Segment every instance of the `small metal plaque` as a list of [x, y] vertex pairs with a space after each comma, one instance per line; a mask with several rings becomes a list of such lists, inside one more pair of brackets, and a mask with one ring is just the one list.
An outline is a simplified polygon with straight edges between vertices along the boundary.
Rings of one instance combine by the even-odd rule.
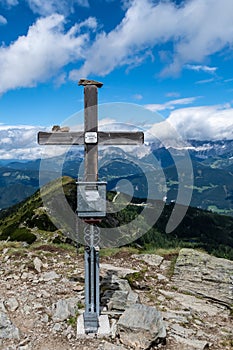
[[86, 132], [85, 135], [85, 143], [89, 144], [93, 144], [97, 143], [97, 132]]
[[77, 181], [77, 213], [79, 217], [88, 218], [93, 217], [91, 218], [106, 217], [106, 182], [81, 182]]

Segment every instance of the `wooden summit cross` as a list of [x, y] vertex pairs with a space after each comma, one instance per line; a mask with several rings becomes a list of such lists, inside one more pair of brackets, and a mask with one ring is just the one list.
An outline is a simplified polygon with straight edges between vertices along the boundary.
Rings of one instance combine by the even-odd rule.
[[[107, 185], [98, 181], [98, 144], [105, 145], [136, 145], [143, 144], [144, 140], [144, 136], [143, 132], [104, 132], [98, 131], [98, 106], [97, 89], [102, 87], [102, 83], [92, 80], [80, 79], [78, 84], [84, 86], [84, 132], [63, 132], [59, 131], [53, 132], [38, 132], [38, 143], [41, 145], [84, 145], [84, 157], [85, 161], [84, 178], [84, 182], [77, 182], [78, 189], [83, 187], [88, 193], [83, 201], [92, 201], [90, 206], [87, 202], [81, 212], [79, 209], [79, 198], [82, 192], [78, 190], [78, 205], [77, 212], [78, 216], [86, 222], [84, 239], [86, 234], [85, 263], [85, 302], [84, 325], [85, 333], [97, 333], [99, 326], [100, 307], [99, 294], [99, 228], [95, 224], [101, 220], [100, 218], [106, 215], [104, 209], [99, 209], [99, 197], [98, 186]], [[96, 199], [97, 204], [96, 209], [93, 203]], [[106, 196], [103, 203], [106, 205]]]

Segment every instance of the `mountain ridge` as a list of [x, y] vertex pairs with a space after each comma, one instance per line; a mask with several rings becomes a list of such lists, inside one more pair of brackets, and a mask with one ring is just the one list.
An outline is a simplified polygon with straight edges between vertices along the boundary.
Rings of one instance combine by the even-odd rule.
[[[194, 172], [194, 179], [193, 194], [191, 205], [229, 215], [233, 215], [233, 140], [209, 141], [201, 141], [191, 140], [190, 143], [189, 155], [191, 160]], [[118, 180], [124, 179], [128, 180], [134, 178], [136, 183], [138, 178], [139, 182], [143, 173], [149, 174], [154, 171], [154, 175], [159, 170], [166, 178], [167, 193], [160, 192], [159, 198], [167, 197], [167, 202], [175, 201], [177, 196], [178, 186], [178, 182], [176, 165], [173, 158], [173, 154], [175, 154], [176, 163], [183, 159], [184, 155], [187, 156], [187, 149], [169, 149], [164, 147], [156, 148], [154, 143], [149, 146], [150, 151], [143, 155], [138, 159], [137, 154], [132, 151], [127, 153], [121, 148], [113, 147], [99, 150], [100, 177], [108, 181], [108, 190], [113, 189]], [[36, 191], [39, 187], [39, 180], [41, 160], [36, 160], [27, 162], [9, 162], [0, 168], [0, 208], [6, 208], [19, 202], [26, 198]], [[62, 175], [73, 176], [71, 177], [76, 178], [83, 160], [83, 153], [76, 148], [72, 148], [67, 154], [66, 157], [62, 156], [43, 160], [43, 164], [41, 174], [43, 173], [43, 184]], [[145, 197], [145, 193], [137, 189], [134, 196]], [[199, 176], [200, 172], [205, 175]]]
[[[140, 237], [137, 234], [139, 227], [135, 230], [135, 240], [133, 236], [131, 242], [136, 240], [136, 244], [149, 248], [162, 247], [166, 248], [183, 247], [197, 247], [203, 249], [220, 257], [225, 257], [233, 260], [233, 218], [203, 210], [189, 207], [185, 216], [179, 226], [175, 228], [171, 234], [166, 234], [166, 225], [169, 218], [174, 207], [174, 203], [165, 205], [156, 201], [148, 201], [150, 215], [156, 215], [160, 207], [164, 205], [162, 212], [156, 222], [151, 226], [146, 221], [143, 225], [142, 229], [148, 225], [147, 233]], [[71, 231], [67, 234], [67, 227], [56, 227], [44, 205], [39, 190], [23, 202], [1, 212], [0, 217], [0, 239], [5, 240], [24, 240], [31, 243], [37, 240], [45, 239], [45, 241], [68, 242], [74, 241], [76, 245], [81, 243], [71, 235], [75, 235]], [[122, 195], [121, 202], [129, 203], [117, 212], [108, 213], [106, 219], [105, 218], [99, 227], [120, 227], [119, 240], [121, 235], [126, 236], [130, 233], [125, 231], [125, 225], [139, 216], [143, 208], [144, 199], [132, 198]], [[77, 201], [76, 196], [77, 194], [75, 180], [69, 177], [63, 177], [63, 190], [72, 211], [75, 215]], [[51, 198], [56, 196], [56, 192], [60, 185], [60, 179], [46, 185], [44, 190]], [[115, 197], [116, 192], [108, 192], [109, 206]], [[105, 237], [107, 243], [109, 238]], [[124, 240], [125, 244], [128, 240]]]

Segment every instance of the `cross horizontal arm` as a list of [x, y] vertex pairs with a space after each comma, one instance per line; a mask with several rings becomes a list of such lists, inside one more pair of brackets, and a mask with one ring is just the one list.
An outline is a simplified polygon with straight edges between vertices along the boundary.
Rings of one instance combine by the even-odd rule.
[[[41, 145], [84, 145], [84, 132], [38, 132], [38, 143]], [[143, 132], [98, 132], [98, 141], [99, 145], [136, 145], [143, 144], [144, 140], [144, 136]]]
[[99, 145], [134, 145], [143, 144], [144, 142], [144, 136], [143, 132], [98, 132], [98, 139]]
[[41, 145], [83, 145], [84, 143], [84, 133], [82, 132], [39, 132], [38, 135], [38, 143]]

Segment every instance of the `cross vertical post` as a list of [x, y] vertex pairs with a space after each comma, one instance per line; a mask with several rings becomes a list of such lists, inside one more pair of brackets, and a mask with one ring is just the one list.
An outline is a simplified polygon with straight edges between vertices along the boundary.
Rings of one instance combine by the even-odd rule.
[[[99, 230], [92, 223], [89, 228], [86, 226], [83, 231], [90, 231], [90, 240], [85, 248], [85, 304], [84, 323], [85, 333], [97, 333], [99, 325], [98, 321], [100, 308], [99, 303], [99, 250], [94, 241], [95, 229]], [[95, 184], [98, 180], [98, 141], [97, 137], [98, 127], [98, 112], [97, 108], [98, 104], [98, 93], [96, 85], [84, 85], [84, 144], [85, 150], [84, 154], [85, 160], [84, 178], [86, 183], [90, 183], [90, 189], [95, 188]]]
[[93, 85], [86, 85], [84, 88], [84, 122], [85, 154], [85, 173], [84, 177], [86, 182], [96, 182], [98, 179], [98, 146], [97, 142], [98, 120], [98, 113], [97, 106], [98, 102], [97, 97], [98, 92], [97, 91], [97, 86]]

